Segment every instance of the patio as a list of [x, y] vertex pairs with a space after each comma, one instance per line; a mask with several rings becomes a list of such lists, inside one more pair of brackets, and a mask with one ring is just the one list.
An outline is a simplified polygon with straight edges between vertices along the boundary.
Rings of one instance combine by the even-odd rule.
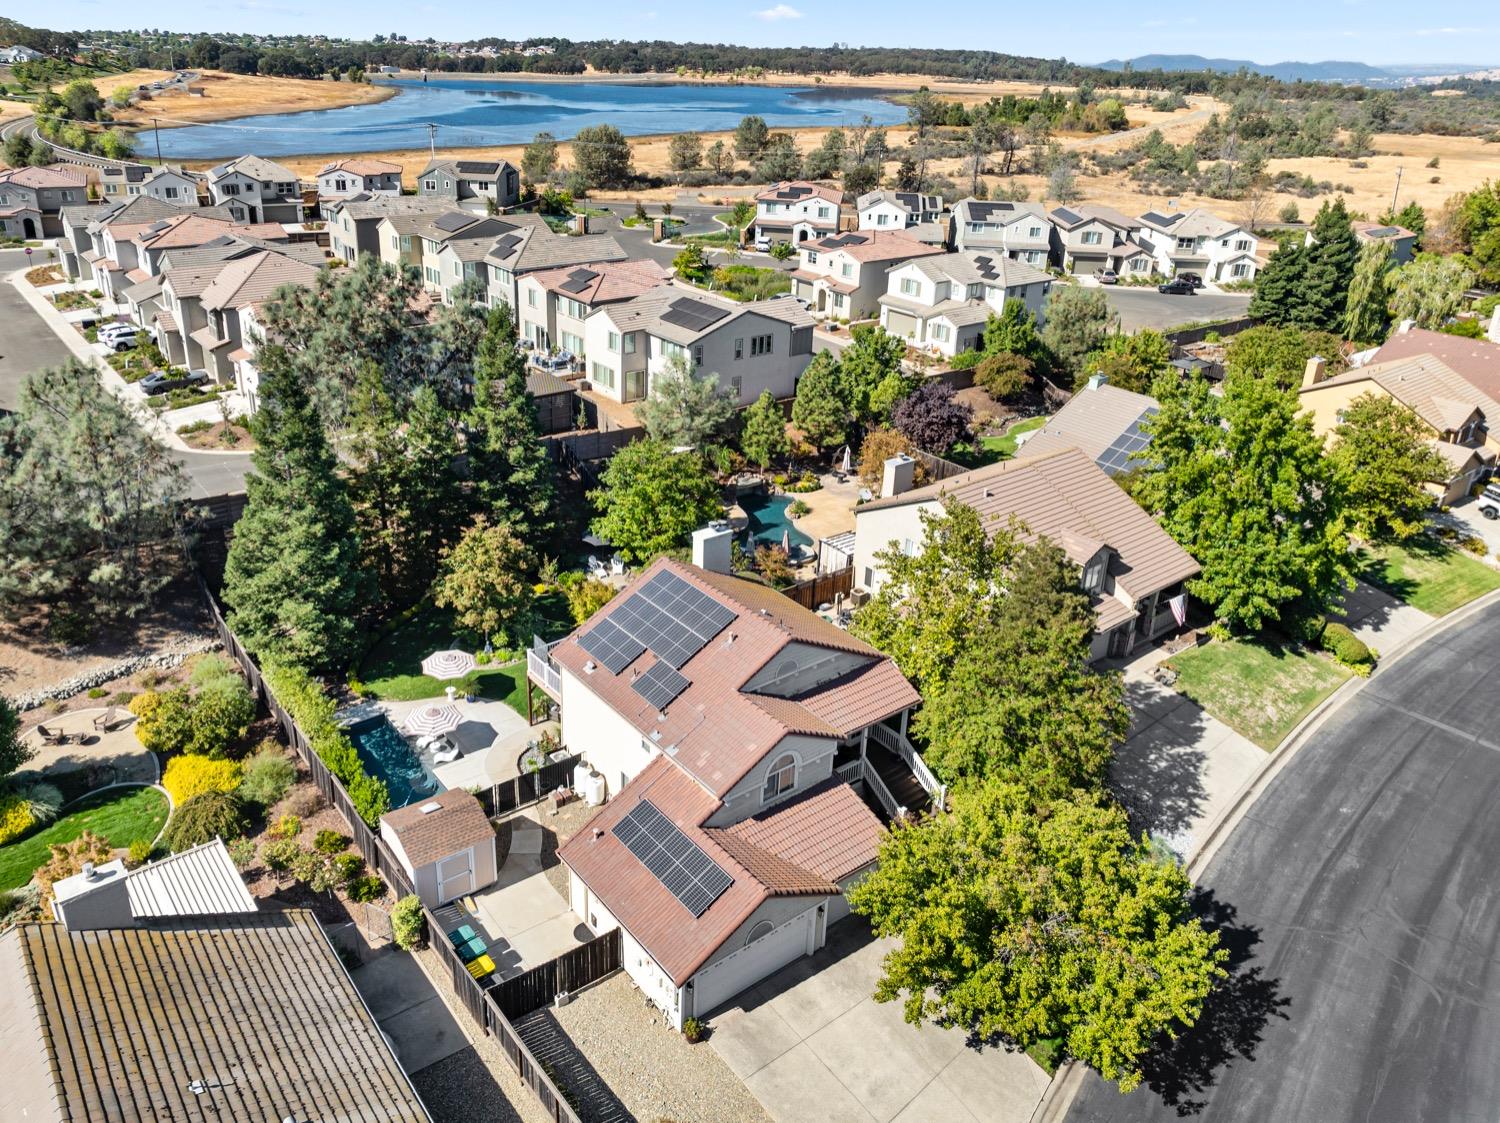
[[[99, 707], [79, 710], [43, 720], [22, 735], [23, 742], [35, 752], [24, 767], [28, 771], [42, 772], [45, 777], [85, 769], [101, 770], [100, 786], [106, 783], [157, 783], [159, 773], [155, 757], [141, 746], [134, 732], [135, 717], [122, 707]], [[39, 734], [41, 729], [66, 737], [66, 743], [50, 743]]]
[[[470, 701], [459, 695], [451, 703], [461, 716], [459, 724], [446, 735], [463, 754], [452, 762], [434, 764], [427, 753], [421, 755], [444, 788], [483, 787], [517, 775], [517, 759], [529, 741], [541, 735], [541, 727], [530, 727], [524, 718], [503, 701], [479, 698]], [[407, 718], [415, 711], [436, 701], [446, 705], [446, 698], [413, 701], [389, 701], [370, 705], [370, 712], [383, 712], [397, 729], [404, 729]]]

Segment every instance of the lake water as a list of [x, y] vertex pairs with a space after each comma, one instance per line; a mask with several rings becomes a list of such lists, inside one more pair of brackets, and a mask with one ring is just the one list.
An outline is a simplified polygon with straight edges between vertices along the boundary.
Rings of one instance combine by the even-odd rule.
[[[269, 157], [322, 153], [353, 153], [428, 147], [428, 123], [437, 124], [436, 145], [448, 148], [525, 143], [541, 130], [565, 140], [591, 124], [610, 123], [629, 136], [729, 130], [748, 114], [760, 115], [773, 127], [810, 127], [857, 123], [866, 114], [879, 125], [905, 121], [905, 108], [856, 89], [586, 82], [535, 82], [467, 77], [381, 81], [400, 90], [397, 96], [376, 104], [246, 118], [222, 124], [184, 126], [160, 131], [161, 152], [168, 159], [207, 159], [250, 152]], [[154, 152], [155, 142], [149, 131], [141, 133], [137, 144], [142, 152]]]

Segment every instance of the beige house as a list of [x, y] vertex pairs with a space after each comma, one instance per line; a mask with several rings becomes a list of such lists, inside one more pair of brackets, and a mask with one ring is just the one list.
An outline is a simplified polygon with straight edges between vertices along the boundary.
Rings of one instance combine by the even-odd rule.
[[886, 292], [888, 269], [914, 258], [943, 255], [942, 247], [923, 243], [903, 230], [862, 230], [857, 232], [847, 232], [800, 244], [800, 267], [792, 273], [794, 295], [805, 302], [813, 314], [844, 320], [858, 320], [879, 316], [881, 298]]
[[585, 321], [599, 309], [632, 299], [666, 283], [672, 274], [650, 259], [612, 262], [600, 262], [540, 271], [523, 275], [517, 282], [518, 298], [517, 317], [519, 334], [540, 352], [558, 348], [582, 356], [585, 346]]
[[915, 347], [949, 357], [977, 346], [989, 315], [1002, 313], [1007, 300], [1018, 299], [1041, 325], [1052, 278], [1041, 270], [993, 251], [943, 254], [904, 261], [887, 272], [887, 292], [879, 297], [881, 327]]
[[937, 515], [949, 501], [975, 508], [988, 531], [1016, 524], [1025, 539], [1047, 539], [1062, 549], [1080, 568], [1082, 587], [1090, 594], [1097, 616], [1091, 658], [1121, 657], [1179, 626], [1188, 609], [1185, 582], [1199, 574], [1199, 565], [1082, 450], [1072, 446], [1024, 458], [1004, 461], [913, 490], [900, 489], [911, 476], [890, 463], [883, 497], [855, 508], [854, 585], [874, 594], [888, 576], [878, 555], [892, 546], [913, 555], [924, 540], [923, 514]]

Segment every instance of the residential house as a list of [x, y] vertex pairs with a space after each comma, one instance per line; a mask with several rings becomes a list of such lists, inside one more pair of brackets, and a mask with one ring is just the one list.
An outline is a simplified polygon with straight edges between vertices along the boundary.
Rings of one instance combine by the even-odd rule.
[[1354, 220], [1351, 224], [1358, 241], [1363, 244], [1384, 244], [1390, 248], [1392, 265], [1399, 266], [1410, 262], [1414, 256], [1417, 234], [1399, 225], [1374, 223], [1366, 220]]
[[107, 165], [99, 170], [101, 189], [105, 202], [123, 200], [145, 195], [183, 208], [195, 208], [199, 206], [199, 178], [169, 164], [158, 167], [134, 164]]
[[519, 279], [531, 273], [558, 268], [598, 263], [624, 261], [629, 257], [612, 236], [602, 234], [571, 236], [554, 234], [539, 216], [514, 213], [505, 216], [504, 221], [514, 227], [496, 239], [484, 258], [488, 279], [488, 302], [492, 307], [502, 302], [514, 309], [517, 305]]
[[901, 230], [927, 223], [936, 223], [945, 208], [940, 195], [888, 190], [874, 190], [859, 196], [857, 202], [858, 230]]
[[238, 220], [251, 223], [268, 222], [298, 223], [302, 221], [303, 211], [299, 180], [295, 172], [279, 164], [254, 155], [244, 155], [214, 167], [207, 173], [209, 190], [213, 203], [227, 205], [233, 209]]
[[954, 245], [960, 252], [980, 252], [1003, 253], [1007, 259], [1021, 261], [1038, 268], [1045, 268], [1051, 258], [1053, 233], [1051, 223], [1042, 204], [1023, 201], [985, 201], [968, 198], [956, 203], [953, 210]]
[[87, 174], [80, 169], [59, 164], [40, 167], [21, 167], [0, 170], [0, 236], [29, 239], [59, 236], [62, 232], [60, 213], [64, 208], [88, 203]]
[[573, 911], [593, 933], [621, 930], [623, 969], [675, 1027], [708, 1013], [781, 967], [823, 946], [828, 928], [849, 913], [844, 892], [874, 866], [883, 815], [924, 812], [942, 791], [902, 733], [918, 695], [888, 657], [765, 586], [728, 574], [732, 531], [722, 524], [696, 533], [693, 566], [661, 558], [569, 637], [527, 660], [533, 679], [560, 702], [563, 742], [579, 748], [610, 800], [561, 850]]
[[1138, 232], [1139, 222], [1111, 208], [1092, 204], [1055, 208], [1050, 216], [1054, 231], [1054, 257], [1067, 272], [1079, 275], [1093, 274], [1103, 270], [1112, 270], [1122, 278], [1147, 277], [1152, 273], [1155, 259], [1152, 249], [1141, 241]]
[[889, 270], [887, 292], [879, 298], [881, 326], [888, 332], [908, 341], [911, 345], [951, 357], [961, 351], [976, 348], [989, 315], [1001, 312], [1007, 300], [1020, 299], [1041, 324], [1045, 316], [1045, 306], [1052, 282], [1049, 275], [1035, 267], [988, 252], [971, 252], [916, 258]]
[[0, 64], [11, 65], [18, 63], [37, 61], [45, 57], [43, 53], [23, 45], [0, 47]]
[[944, 254], [943, 248], [918, 241], [904, 229], [851, 231], [805, 242], [799, 247], [800, 266], [792, 275], [794, 295], [805, 302], [815, 314], [843, 320], [861, 320], [879, 316], [879, 298], [886, 293], [888, 270], [904, 261]]
[[1171, 277], [1180, 272], [1194, 272], [1206, 282], [1223, 283], [1253, 280], [1257, 271], [1256, 254], [1259, 242], [1254, 234], [1239, 225], [1220, 218], [1205, 210], [1196, 208], [1188, 211], [1163, 214], [1153, 211], [1142, 215], [1136, 227], [1137, 241], [1152, 252], [1156, 272]]
[[127, 200], [65, 207], [60, 215], [62, 231], [57, 244], [62, 266], [69, 280], [93, 279], [95, 275], [94, 262], [109, 256], [105, 251], [105, 231], [114, 224], [143, 226], [182, 213], [182, 209], [148, 196], [138, 196]]
[[520, 200], [520, 176], [518, 170], [506, 160], [446, 160], [431, 162], [417, 177], [418, 194], [458, 201], [469, 199], [487, 199], [502, 209], [512, 207]]
[[1022, 436], [1015, 455], [1019, 458], [1045, 454], [1065, 448], [1078, 448], [1091, 458], [1098, 467], [1112, 478], [1141, 467], [1140, 455], [1149, 448], [1150, 441], [1141, 426], [1159, 411], [1159, 403], [1152, 397], [1109, 385], [1103, 375], [1093, 375], [1069, 401], [1040, 428]]
[[[386, 195], [368, 196], [362, 195], [334, 201], [324, 207], [330, 238], [330, 255], [352, 264], [361, 253], [382, 257], [380, 222], [388, 216], [403, 215], [438, 215], [451, 208], [443, 201], [419, 196]], [[393, 249], [400, 250], [399, 242]]]
[[[218, 385], [233, 384], [245, 399], [251, 413], [258, 404], [258, 381], [242, 365], [253, 358], [259, 345], [242, 313], [263, 303], [283, 286], [314, 287], [322, 267], [272, 250], [254, 250], [225, 263], [197, 300], [206, 322], [191, 333], [191, 340], [202, 349], [203, 366]], [[177, 292], [164, 281], [163, 290]]]
[[276, 912], [173, 916], [143, 924], [78, 931], [53, 923], [21, 923], [0, 936], [0, 1065], [6, 1074], [5, 1114], [12, 1119], [123, 1123], [157, 1123], [164, 1119], [308, 1120], [359, 1119], [374, 1123], [429, 1123], [430, 1116], [318, 921], [305, 909]]
[[988, 533], [1015, 525], [1024, 540], [1046, 539], [1064, 551], [1080, 569], [1083, 588], [1090, 594], [1096, 617], [1091, 658], [1121, 657], [1180, 625], [1186, 614], [1185, 582], [1199, 573], [1199, 565], [1095, 463], [1088, 453], [1074, 446], [1000, 462], [909, 491], [912, 461], [889, 462], [882, 497], [856, 507], [855, 585], [869, 592], [878, 592], [887, 575], [879, 555], [892, 546], [911, 554], [920, 548], [924, 533], [922, 514], [939, 515], [947, 503], [959, 503], [977, 510]]
[[172, 215], [147, 224], [112, 222], [103, 230], [103, 257], [93, 262], [97, 284], [107, 299], [121, 301], [124, 289], [161, 272], [163, 259], [171, 251], [200, 247], [217, 242], [227, 245], [245, 244], [234, 239], [253, 240], [264, 243], [284, 243], [288, 236], [280, 224], [237, 225], [217, 208], [187, 211], [175, 207]]
[[378, 159], [366, 157], [354, 157], [336, 161], [325, 166], [316, 174], [319, 199], [332, 199], [347, 198], [358, 195], [400, 195], [402, 190], [402, 165]]
[[607, 261], [528, 273], [518, 280], [517, 320], [520, 337], [530, 341], [539, 352], [559, 348], [577, 355], [583, 355], [585, 320], [601, 308], [630, 300], [666, 283], [671, 277], [670, 271], [651, 260]]
[[738, 406], [749, 405], [768, 389], [778, 400], [793, 396], [797, 381], [812, 358], [813, 317], [790, 295], [760, 301], [741, 303], [669, 282], [631, 300], [604, 307], [585, 321], [583, 358], [591, 389], [615, 402], [630, 403], [649, 396], [652, 382], [674, 357], [685, 360], [698, 377], [713, 377]]
[[517, 225], [508, 218], [486, 217], [451, 208], [436, 214], [398, 214], [386, 216], [378, 226], [382, 259], [392, 264], [413, 266], [418, 269], [424, 286], [447, 302], [451, 302], [453, 291], [466, 280], [475, 279], [486, 289], [488, 279], [485, 255], [499, 237], [516, 229]]
[[843, 193], [838, 189], [815, 183], [800, 181], [778, 182], [755, 195], [757, 211], [754, 230], [755, 238], [786, 241], [796, 244], [838, 232]]

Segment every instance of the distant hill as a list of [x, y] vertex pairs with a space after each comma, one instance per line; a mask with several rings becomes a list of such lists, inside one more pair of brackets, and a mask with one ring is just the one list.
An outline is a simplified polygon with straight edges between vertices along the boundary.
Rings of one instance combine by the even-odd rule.
[[1397, 72], [1354, 61], [1287, 62], [1265, 65], [1248, 60], [1213, 58], [1196, 55], [1150, 54], [1127, 60], [1111, 60], [1098, 64], [1102, 69], [1120, 71], [1128, 65], [1136, 71], [1160, 70], [1167, 71], [1207, 71], [1233, 73], [1242, 69], [1286, 81], [1376, 82], [1393, 80], [1401, 76]]

